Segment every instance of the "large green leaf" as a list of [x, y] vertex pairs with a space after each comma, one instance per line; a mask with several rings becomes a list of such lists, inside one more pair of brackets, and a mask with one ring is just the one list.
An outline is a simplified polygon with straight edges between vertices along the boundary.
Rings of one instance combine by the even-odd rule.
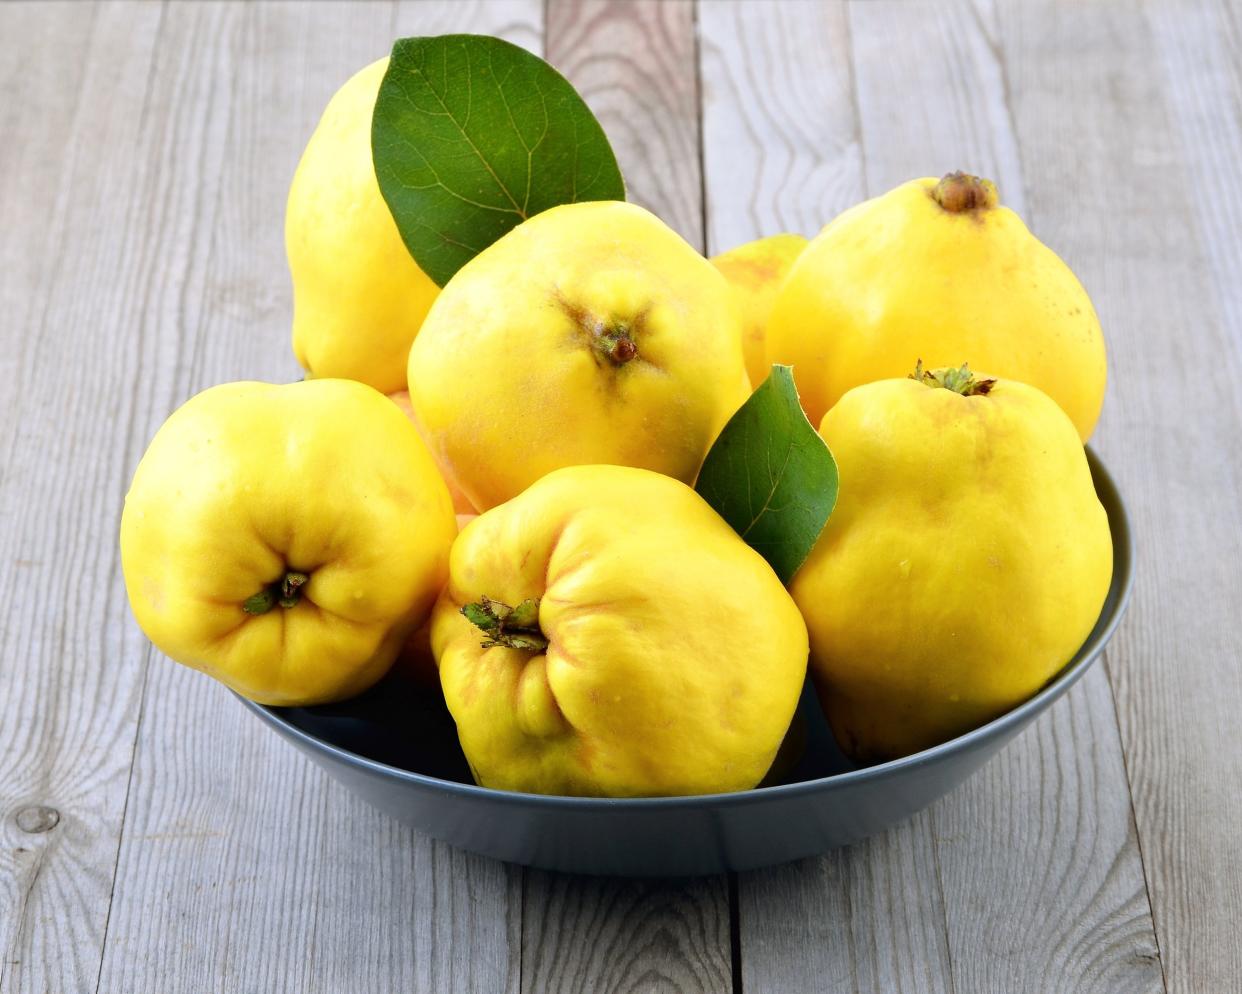
[[695, 489], [753, 549], [762, 554], [782, 581], [788, 583], [807, 557], [834, 508], [838, 490], [837, 466], [826, 444], [810, 424], [800, 405], [790, 367], [778, 365], [730, 420], [707, 454]]
[[403, 239], [418, 265], [441, 287], [466, 262], [526, 218], [555, 205], [580, 201], [625, 199], [624, 186], [614, 154], [599, 123], [570, 84], [545, 61], [508, 42], [488, 36], [450, 35], [397, 40], [378, 94], [372, 120], [372, 152], [378, 183]]

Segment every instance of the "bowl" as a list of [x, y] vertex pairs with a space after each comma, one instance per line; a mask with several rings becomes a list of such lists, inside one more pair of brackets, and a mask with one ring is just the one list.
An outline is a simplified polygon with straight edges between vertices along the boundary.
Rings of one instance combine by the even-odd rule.
[[515, 863], [556, 871], [627, 876], [687, 876], [754, 869], [825, 852], [874, 834], [909, 817], [958, 786], [1066, 692], [1098, 658], [1124, 613], [1132, 584], [1134, 551], [1124, 504], [1111, 478], [1095, 454], [1087, 450], [1095, 487], [1108, 516], [1114, 547], [1114, 569], [1110, 589], [1095, 628], [1070, 662], [1036, 695], [993, 721], [934, 748], [878, 765], [857, 768], [839, 751], [808, 684], [799, 708], [807, 730], [807, 748], [800, 762], [779, 782], [745, 792], [697, 796], [621, 799], [562, 797], [499, 791], [475, 785], [457, 742], [455, 727], [440, 697], [390, 676], [366, 694], [341, 704], [308, 708], [275, 708], [241, 700], [255, 715], [367, 802], [423, 833], [470, 851]]

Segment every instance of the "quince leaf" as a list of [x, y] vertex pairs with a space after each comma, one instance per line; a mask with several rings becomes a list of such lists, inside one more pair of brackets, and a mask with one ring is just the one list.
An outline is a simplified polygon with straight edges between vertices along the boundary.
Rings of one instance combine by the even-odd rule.
[[706, 456], [695, 489], [747, 543], [766, 559], [783, 583], [788, 583], [808, 556], [835, 506], [838, 490], [837, 466], [831, 452], [807, 419], [800, 405], [790, 366], [774, 365], [770, 374], [728, 422]]
[[600, 124], [568, 81], [542, 59], [499, 38], [475, 35], [402, 38], [395, 43], [372, 116], [372, 155], [378, 184], [402, 238], [418, 266], [442, 287], [461, 266], [524, 219], [558, 204], [596, 200], [623, 200], [626, 192], [616, 159]]

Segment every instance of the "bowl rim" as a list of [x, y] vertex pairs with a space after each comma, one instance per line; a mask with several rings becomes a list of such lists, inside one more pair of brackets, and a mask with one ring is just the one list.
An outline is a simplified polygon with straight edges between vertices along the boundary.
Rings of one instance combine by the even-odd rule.
[[1111, 613], [1096, 625], [1071, 662], [1033, 696], [989, 722], [952, 739], [916, 753], [878, 764], [808, 780], [722, 793], [621, 798], [550, 795], [497, 789], [438, 778], [374, 760], [333, 744], [291, 723], [276, 710], [233, 693], [242, 704], [267, 724], [313, 753], [378, 777], [392, 778], [424, 789], [449, 793], [463, 799], [519, 806], [535, 805], [579, 812], [598, 812], [620, 808], [635, 811], [745, 806], [842, 788], [863, 781], [883, 779], [926, 766], [968, 750], [984, 741], [1019, 728], [1065, 693], [1098, 658], [1126, 613], [1134, 583], [1135, 545], [1127, 511], [1113, 478], [1090, 446], [1084, 447], [1098, 496], [1111, 498], [1105, 502], [1113, 541], [1114, 582], [1118, 589]]

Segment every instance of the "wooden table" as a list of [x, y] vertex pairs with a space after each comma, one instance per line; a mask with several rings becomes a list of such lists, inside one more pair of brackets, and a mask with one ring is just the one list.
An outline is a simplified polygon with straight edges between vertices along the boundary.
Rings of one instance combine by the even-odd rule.
[[[0, 828], [0, 988], [2, 992], [600, 992], [604, 991], [1227, 992], [1242, 990], [1242, 637], [1242, 500], [1242, 17], [1225, 3], [869, 2], [375, 2], [359, 3], [0, 3]], [[1095, 443], [1130, 500], [1140, 554], [1135, 602], [1102, 665], [970, 783], [907, 824], [849, 849], [771, 871], [672, 883], [580, 879], [510, 868], [423, 838], [362, 805], [252, 719], [221, 687], [158, 656], [128, 616], [115, 542], [122, 497], [134, 465], [161, 419], [191, 394], [218, 381], [297, 376], [289, 345], [290, 293], [282, 242], [284, 196], [298, 155], [330, 93], [399, 36], [463, 30], [496, 33], [542, 52], [577, 84], [613, 138], [632, 194], [709, 252], [782, 229], [812, 233], [842, 208], [912, 177], [962, 168], [995, 178], [1005, 201], [1075, 267], [1094, 297], [1110, 343], [1111, 389]]]

